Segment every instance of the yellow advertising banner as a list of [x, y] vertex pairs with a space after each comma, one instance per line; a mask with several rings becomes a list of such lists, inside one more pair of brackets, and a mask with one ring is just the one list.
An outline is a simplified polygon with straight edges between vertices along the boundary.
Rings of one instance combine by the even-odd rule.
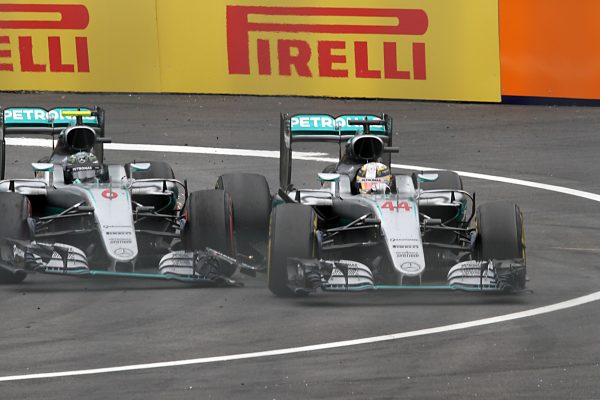
[[203, 1], [176, 0], [0, 0], [0, 90], [30, 90], [167, 92], [318, 96], [483, 101], [500, 101], [500, 72], [498, 30], [498, 0], [348, 0], [342, 3], [334, 0], [301, 0], [285, 2], [278, 0], [225, 0]]
[[155, 0], [0, 0], [0, 90], [116, 91], [149, 91], [156, 92], [161, 91]]
[[500, 73], [498, 31], [498, 0], [370, 0], [347, 0], [342, 3], [332, 0], [301, 0], [285, 2], [278, 0], [217, 0], [213, 1], [157, 0], [158, 34], [160, 46], [160, 66], [162, 90], [168, 92], [233, 93], [249, 94], [453, 100], [500, 102]]

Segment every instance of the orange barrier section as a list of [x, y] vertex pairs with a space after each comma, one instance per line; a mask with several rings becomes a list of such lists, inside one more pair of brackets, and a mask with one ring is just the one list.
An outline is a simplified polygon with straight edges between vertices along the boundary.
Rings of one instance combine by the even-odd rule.
[[502, 95], [592, 99], [600, 99], [600, 0], [499, 0]]

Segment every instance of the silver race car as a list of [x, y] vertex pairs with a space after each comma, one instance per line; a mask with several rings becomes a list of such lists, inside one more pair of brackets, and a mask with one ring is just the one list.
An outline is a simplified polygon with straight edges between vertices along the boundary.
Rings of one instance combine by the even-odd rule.
[[[271, 215], [268, 258], [268, 284], [271, 291], [278, 296], [303, 295], [321, 289], [327, 291], [350, 291], [415, 289], [514, 292], [524, 289], [526, 284], [525, 244], [522, 213], [515, 203], [497, 202], [476, 206], [474, 194], [464, 191], [460, 177], [452, 171], [434, 171], [404, 175], [391, 175], [391, 153], [399, 150], [392, 147], [392, 119], [387, 115], [285, 115], [281, 115], [280, 186]], [[320, 187], [315, 189], [296, 189], [291, 183], [292, 145], [297, 142], [333, 142], [340, 145], [340, 162], [329, 166], [319, 175]]]
[[[30, 273], [34, 272], [64, 276], [141, 278], [178, 281], [197, 285], [236, 284], [230, 277], [239, 267], [243, 272], [254, 273], [253, 267], [237, 260], [231, 196], [222, 189], [200, 190], [188, 194], [187, 183], [176, 179], [170, 165], [161, 161], [128, 163], [124, 165], [103, 164], [104, 144], [111, 141], [104, 134], [104, 111], [97, 107], [93, 109], [83, 108], [60, 108], [49, 110], [38, 108], [9, 108], [2, 110], [0, 147], [0, 211], [3, 217], [0, 226], [0, 283], [19, 283]], [[50, 156], [32, 164], [34, 175], [32, 179], [5, 179], [6, 150], [6, 135], [52, 135], [53, 150]], [[238, 229], [242, 234], [245, 230], [245, 221], [240, 220]], [[229, 183], [228, 175], [218, 179]], [[229, 184], [233, 191], [239, 186]]]

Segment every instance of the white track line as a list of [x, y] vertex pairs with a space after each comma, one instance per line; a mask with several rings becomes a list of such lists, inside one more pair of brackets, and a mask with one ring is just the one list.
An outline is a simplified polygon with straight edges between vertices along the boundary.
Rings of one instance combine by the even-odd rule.
[[[227, 148], [220, 148], [166, 145], [133, 144], [121, 143], [110, 143], [105, 145], [106, 150], [127, 151], [136, 151], [170, 153], [179, 153], [236, 156], [268, 158], [279, 158], [279, 151], [255, 150]], [[491, 175], [459, 171], [455, 171], [460, 175], [471, 178], [501, 182], [546, 190], [565, 194], [600, 202], [600, 195], [564, 187], [517, 179]], [[7, 137], [6, 144], [14, 146], [37, 147], [52, 147], [52, 139]], [[293, 152], [293, 159], [322, 162], [337, 162], [338, 158], [324, 157], [328, 153], [298, 152]], [[393, 168], [422, 171], [436, 170], [434, 168], [412, 165], [392, 164]]]
[[337, 348], [377, 343], [381, 342], [428, 335], [454, 331], [515, 320], [531, 317], [567, 309], [600, 300], [600, 291], [591, 294], [562, 302], [529, 310], [472, 321], [425, 329], [400, 333], [350, 340], [298, 347], [230, 355], [163, 362], [81, 370], [9, 376], [0, 377], [0, 382], [74, 376], [87, 375], [171, 367], [198, 364], [204, 364], [228, 361], [268, 357], [306, 352], [319, 351]]
[[[273, 350], [202, 358], [102, 368], [9, 376], [0, 377], [0, 382], [99, 374], [117, 372], [172, 367], [197, 364], [204, 364], [228, 361], [268, 357], [361, 345], [454, 331], [526, 318], [563, 310], [594, 302], [600, 300], [600, 291], [591, 294], [558, 303], [529, 310], [466, 322], [419, 330], [352, 340]], [[232, 155], [239, 156], [275, 158], [279, 157], [279, 152], [236, 149], [218, 149], [202, 147], [153, 145], [121, 144], [114, 143], [105, 145], [107, 149], [116, 150], [205, 154]], [[600, 195], [558, 186], [516, 179], [483, 174], [457, 171], [460, 175], [473, 178], [489, 180], [525, 186], [561, 193], [600, 202]], [[20, 146], [51, 147], [51, 142], [47, 139], [7, 138], [7, 144]], [[315, 161], [334, 162], [338, 159], [321, 157], [322, 153], [302, 153], [296, 152], [294, 158]], [[393, 164], [394, 168], [417, 170], [433, 170], [433, 168], [409, 165]]]
[[[279, 151], [253, 150], [226, 148], [199, 147], [193, 146], [171, 145], [134, 144], [123, 143], [108, 143], [103, 146], [106, 150], [129, 151], [159, 152], [164, 153], [182, 153], [193, 154], [224, 155], [266, 158], [279, 158]], [[6, 140], [7, 145], [30, 147], [39, 147], [52, 148], [52, 139], [40, 138], [22, 138], [8, 137]], [[299, 159], [306, 157], [311, 159], [314, 157], [321, 157], [327, 155], [327, 153], [313, 152], [299, 152]]]

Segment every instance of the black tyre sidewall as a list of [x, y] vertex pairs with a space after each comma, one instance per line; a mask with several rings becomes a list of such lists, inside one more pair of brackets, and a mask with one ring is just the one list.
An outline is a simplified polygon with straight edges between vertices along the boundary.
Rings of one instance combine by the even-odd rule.
[[208, 247], [223, 253], [232, 257], [236, 255], [235, 243], [232, 230], [233, 226], [232, 205], [230, 196], [224, 191], [220, 190], [202, 190], [193, 192], [189, 196], [186, 210], [187, 220], [183, 234], [183, 246], [186, 251], [201, 251]]
[[271, 198], [267, 181], [262, 175], [241, 173], [234, 173], [220, 176], [217, 181], [216, 188], [225, 191], [230, 195], [233, 206], [233, 219], [234, 231], [238, 245], [246, 245], [247, 242], [256, 240], [265, 242], [268, 235], [269, 218], [271, 210]]
[[[31, 240], [31, 233], [27, 219], [31, 214], [31, 206], [27, 197], [21, 194], [12, 192], [0, 192], [0, 213], [3, 217], [0, 227], [0, 236], [12, 239], [27, 241]], [[22, 282], [25, 278], [27, 274], [23, 273], [16, 274], [0, 269], [0, 284], [14, 284]]]
[[516, 204], [507, 202], [496, 202], [494, 203], [489, 203], [479, 206], [476, 212], [476, 224], [477, 232], [475, 257], [480, 260], [501, 259], [525, 259], [525, 254], [523, 224], [523, 219], [522, 214], [519, 208]]
[[316, 241], [315, 234], [316, 215], [311, 207], [298, 204], [284, 204], [275, 208], [271, 215], [269, 234], [268, 281], [269, 288], [276, 296], [288, 297], [296, 295], [288, 286], [287, 258], [291, 257], [304, 258], [316, 258]]

